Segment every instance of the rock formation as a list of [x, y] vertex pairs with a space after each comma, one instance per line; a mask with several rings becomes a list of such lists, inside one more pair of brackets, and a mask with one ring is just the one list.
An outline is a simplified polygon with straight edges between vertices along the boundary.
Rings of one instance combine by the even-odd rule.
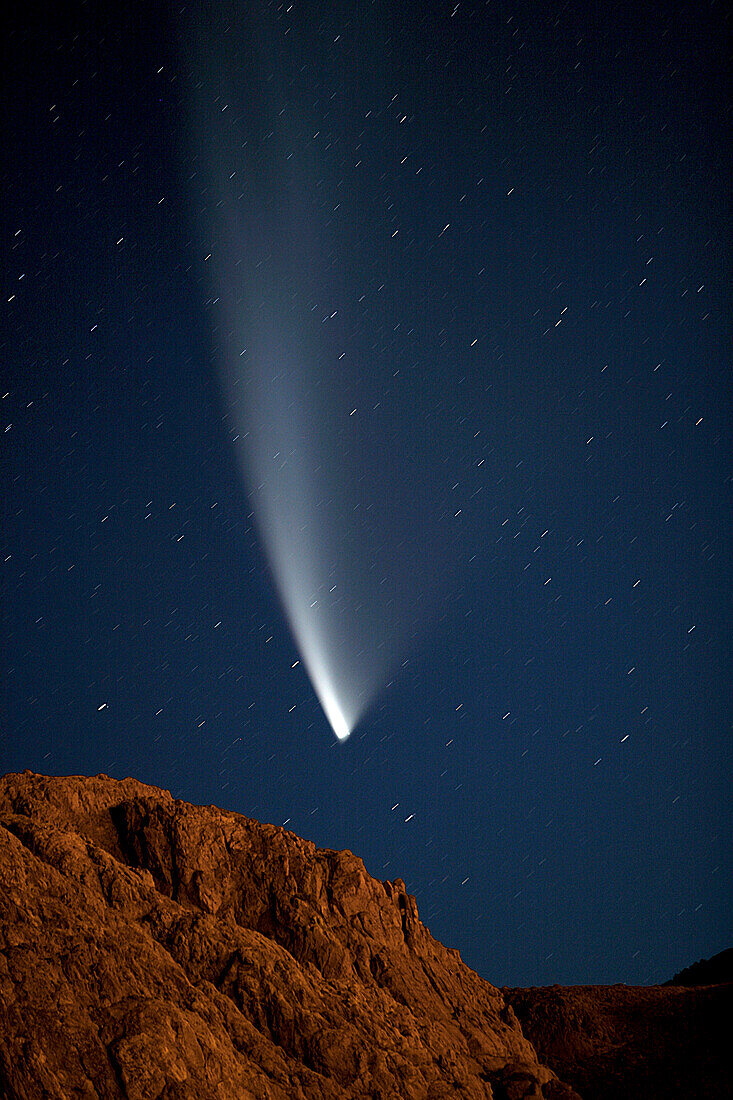
[[571, 1099], [577, 1095], [541, 1064], [502, 994], [465, 966], [457, 953], [436, 943], [418, 919], [416, 904], [401, 882], [377, 882], [352, 853], [321, 850], [283, 829], [211, 807], [199, 808], [173, 799], [170, 794], [129, 779], [45, 777], [27, 773], [0, 779], [0, 1096], [5, 1100], [113, 1100], [295, 1100], [357, 1098]]

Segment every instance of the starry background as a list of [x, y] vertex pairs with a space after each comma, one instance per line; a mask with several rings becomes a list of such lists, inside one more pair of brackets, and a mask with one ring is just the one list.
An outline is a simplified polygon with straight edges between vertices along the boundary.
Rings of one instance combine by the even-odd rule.
[[[719, 4], [604, 5], [589, 14], [578, 4], [265, 4], [136, 10], [81, 4], [6, 28], [2, 179], [2, 723], [0, 771], [133, 775], [193, 802], [212, 803], [286, 826], [324, 846], [355, 850], [375, 877], [404, 879], [431, 931], [495, 984], [652, 982], [730, 945], [730, 617], [728, 327], [726, 22]], [[299, 659], [262, 546], [219, 373], [222, 348], [248, 333], [224, 333], [212, 263], [246, 272], [240, 287], [284, 281], [274, 318], [299, 335], [330, 404], [329, 450], [357, 478], [370, 532], [359, 565], [388, 582], [400, 651], [395, 670], [347, 742], [336, 743]], [[296, 215], [308, 240], [308, 270], [287, 264]]]

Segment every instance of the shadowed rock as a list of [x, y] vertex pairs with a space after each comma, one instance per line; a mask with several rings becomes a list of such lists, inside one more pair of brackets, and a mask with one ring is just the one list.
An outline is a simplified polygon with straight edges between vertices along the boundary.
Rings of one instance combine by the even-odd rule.
[[727, 949], [708, 959], [698, 961], [675, 975], [672, 979], [663, 984], [668, 985], [699, 986], [727, 984], [733, 983], [733, 949]]
[[730, 1093], [729, 1070], [727, 1059], [728, 1024], [733, 1006], [733, 986], [729, 984], [699, 988], [685, 988], [681, 986], [631, 987], [621, 985], [586, 987], [554, 987], [502, 990], [514, 1009], [525, 1032], [543, 1060], [588, 1100], [627, 1100], [638, 1097], [647, 1100], [716, 1100]]

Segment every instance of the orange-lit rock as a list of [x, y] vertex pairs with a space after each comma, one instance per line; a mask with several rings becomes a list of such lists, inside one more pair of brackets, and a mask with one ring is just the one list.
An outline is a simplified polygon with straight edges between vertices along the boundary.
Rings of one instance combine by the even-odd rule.
[[25, 773], [0, 779], [0, 1094], [6, 1100], [128, 1097], [135, 1100], [248, 1100], [440, 1098], [571, 1098], [576, 1095], [541, 1064], [500, 992], [464, 965], [457, 954], [436, 942], [418, 919], [416, 904], [400, 880], [384, 883], [372, 878], [352, 853], [323, 850], [285, 830], [211, 807], [195, 807], [133, 780], [46, 777]]

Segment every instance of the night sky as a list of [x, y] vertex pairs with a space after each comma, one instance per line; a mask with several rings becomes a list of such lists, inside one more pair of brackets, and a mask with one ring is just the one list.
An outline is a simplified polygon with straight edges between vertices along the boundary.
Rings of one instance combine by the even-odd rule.
[[721, 3], [587, 6], [579, 3], [254, 3], [237, 5], [63, 5], [4, 32], [2, 196], [2, 722], [0, 771], [132, 775], [192, 802], [214, 804], [287, 827], [325, 847], [352, 849], [376, 878], [404, 878], [430, 931], [494, 984], [652, 982], [731, 945], [730, 677], [729, 194], [725, 19]]

